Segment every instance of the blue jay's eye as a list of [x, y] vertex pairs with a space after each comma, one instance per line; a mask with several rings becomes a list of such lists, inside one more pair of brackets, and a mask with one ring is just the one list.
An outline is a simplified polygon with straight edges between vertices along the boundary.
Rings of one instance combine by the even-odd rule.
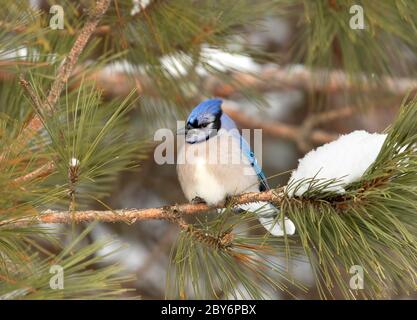
[[187, 126], [186, 124], [187, 129], [197, 128], [198, 126], [198, 121], [197, 119], [193, 119], [193, 120], [187, 122]]

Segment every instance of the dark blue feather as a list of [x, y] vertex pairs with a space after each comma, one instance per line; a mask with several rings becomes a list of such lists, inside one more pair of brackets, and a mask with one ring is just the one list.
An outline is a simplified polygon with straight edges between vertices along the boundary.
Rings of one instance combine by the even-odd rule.
[[[251, 150], [249, 145], [242, 135], [237, 131], [237, 128], [234, 122], [230, 117], [225, 114], [223, 114], [221, 118], [222, 129], [223, 128], [234, 133], [235, 137], [240, 140], [240, 145], [243, 155], [248, 158], [258, 177], [260, 184], [259, 188], [261, 192], [262, 191], [269, 190], [269, 186], [265, 175], [258, 163], [255, 156], [254, 152]], [[236, 130], [231, 130], [235, 128]]]

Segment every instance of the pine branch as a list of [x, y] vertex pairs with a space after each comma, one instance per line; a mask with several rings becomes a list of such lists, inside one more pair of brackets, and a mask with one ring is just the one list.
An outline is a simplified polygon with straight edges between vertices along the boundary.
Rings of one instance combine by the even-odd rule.
[[68, 55], [58, 70], [56, 78], [52, 85], [47, 98], [44, 104], [52, 107], [57, 103], [57, 101], [75, 66], [88, 41], [93, 33], [102, 17], [109, 7], [111, 0], [98, 0], [96, 5], [82, 29]]
[[[23, 76], [20, 77], [20, 81], [25, 90], [28, 94], [37, 109], [41, 111], [48, 111], [52, 113], [59, 98], [67, 82], [73, 71], [78, 59], [100, 20], [107, 10], [110, 4], [111, 0], [98, 0], [94, 9], [89, 18], [82, 29], [68, 55], [58, 70], [54, 81], [52, 84], [45, 101], [41, 103], [31, 88], [29, 83], [24, 80]], [[40, 130], [39, 126], [40, 120], [37, 114], [28, 124], [21, 135], [26, 136], [27, 131]]]
[[[412, 90], [417, 89], [417, 80], [412, 78], [396, 77], [391, 77], [385, 76], [378, 79], [370, 78], [365, 75], [358, 75], [354, 77], [348, 75], [341, 70], [335, 70], [313, 69], [299, 65], [296, 66], [290, 65], [284, 67], [277, 65], [269, 66], [262, 68], [258, 74], [254, 74], [238, 71], [231, 71], [230, 76], [233, 81], [240, 84], [245, 87], [249, 87], [260, 92], [266, 92], [286, 88], [296, 88], [308, 91], [314, 91], [327, 92], [331, 93], [351, 90], [364, 92], [378, 90], [383, 90], [395, 95], [401, 96]], [[110, 75], [103, 70], [99, 70], [91, 74], [89, 78], [98, 82], [99, 86], [103, 89], [104, 93], [110, 96], [121, 95], [125, 95], [131, 91], [122, 86], [123, 82], [132, 83], [130, 77], [122, 72], [116, 72]], [[203, 82], [206, 90], [217, 96], [224, 97], [228, 97], [239, 93], [240, 89], [213, 76], [208, 76]], [[139, 90], [139, 93], [144, 92], [148, 94], [153, 92], [152, 83], [141, 77], [137, 76], [134, 80]], [[13, 73], [0, 73], [0, 80], [9, 80], [14, 79]], [[83, 70], [83, 68], [72, 70], [74, 75]], [[99, 31], [102, 27], [97, 28]]]
[[[286, 88], [295, 88], [310, 91], [315, 91], [332, 93], [352, 90], [365, 92], [378, 90], [382, 90], [398, 96], [402, 96], [411, 90], [417, 89], [417, 80], [412, 78], [390, 77], [386, 76], [379, 78], [371, 78], [363, 74], [352, 76], [347, 74], [341, 70], [312, 69], [301, 65], [289, 65], [284, 67], [277, 65], [269, 65], [264, 67], [256, 74], [239, 71], [230, 71], [230, 83], [223, 80], [214, 76], [208, 76], [202, 81], [205, 91], [211, 92], [214, 95], [226, 98], [239, 93], [242, 88], [250, 88], [259, 92], [266, 92]], [[91, 74], [90, 79], [97, 81], [98, 85], [107, 95], [111, 96], [129, 93], [132, 82], [138, 87], [139, 93], [153, 94], [154, 90], [152, 82], [141, 76], [137, 76], [132, 80], [132, 76], [127, 75], [122, 72], [114, 72], [111, 76], [104, 70], [100, 70]], [[124, 83], [128, 83], [130, 88], [124, 88], [120, 86]], [[237, 83], [241, 86], [233, 86], [231, 83]]]
[[[54, 111], [56, 103], [71, 75], [80, 56], [92, 34], [96, 28], [99, 22], [109, 7], [111, 0], [98, 0], [95, 7], [89, 17], [87, 21], [82, 29], [68, 55], [59, 68], [54, 81], [44, 102], [41, 102], [28, 81], [25, 80], [23, 75], [20, 75], [20, 83], [32, 102], [38, 113], [30, 120], [17, 139], [17, 145], [27, 142], [33, 134], [43, 127], [42, 121], [39, 115], [39, 112], [46, 111], [51, 115]], [[23, 177], [14, 180], [18, 183], [33, 179], [40, 176], [44, 176], [53, 172], [56, 164], [52, 161], [28, 174]], [[0, 155], [0, 161], [4, 159], [4, 155]]]
[[313, 69], [300, 65], [295, 66], [288, 66], [283, 68], [278, 66], [268, 67], [264, 67], [262, 79], [271, 86], [288, 86], [302, 89], [310, 91], [336, 92], [352, 90], [366, 92], [382, 89], [392, 94], [401, 96], [412, 90], [417, 88], [417, 80], [412, 78], [405, 78], [384, 76], [379, 78], [372, 78], [364, 74], [350, 75], [341, 70], [335, 70]]
[[220, 209], [229, 207], [231, 205], [236, 205], [254, 202], [266, 201], [274, 203], [280, 203], [284, 196], [283, 188], [279, 188], [263, 192], [252, 192], [239, 195], [233, 197], [225, 203], [219, 204], [215, 206], [210, 206], [202, 203], [196, 204], [188, 203], [176, 205], [159, 207], [160, 208], [132, 209], [104, 210], [64, 211], [59, 211], [47, 210], [34, 217], [2, 222], [0, 225], [12, 225], [17, 226], [40, 223], [56, 223], [63, 224], [89, 222], [95, 221], [106, 222], [118, 222], [133, 223], [137, 221], [148, 220], [165, 220], [181, 224], [184, 223], [180, 219], [184, 216], [197, 214], [207, 212], [213, 209]]
[[[98, 0], [95, 7], [89, 17], [87, 21], [81, 30], [68, 55], [58, 69], [55, 79], [51, 86], [46, 99], [42, 104], [36, 103], [35, 106], [41, 111], [48, 111], [52, 113], [59, 98], [68, 80], [71, 75], [80, 56], [92, 34], [96, 28], [100, 20], [107, 10], [110, 4], [111, 0]], [[40, 130], [39, 125], [40, 120], [38, 114], [29, 122], [22, 135], [25, 136], [27, 131]], [[28, 86], [29, 85], [24, 86], [27, 92]], [[30, 93], [31, 100], [33, 101], [32, 95]]]

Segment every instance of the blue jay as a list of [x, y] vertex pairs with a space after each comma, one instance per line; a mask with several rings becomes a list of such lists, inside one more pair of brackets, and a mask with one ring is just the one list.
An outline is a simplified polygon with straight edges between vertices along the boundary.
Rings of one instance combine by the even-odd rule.
[[[177, 168], [177, 172], [180, 184], [187, 199], [192, 202], [204, 202], [210, 205], [218, 204], [224, 201], [229, 197], [240, 193], [264, 191], [269, 189], [266, 178], [258, 164], [255, 157], [248, 144], [240, 134], [233, 120], [221, 111], [222, 99], [209, 99], [202, 102], [194, 108], [188, 117], [184, 131], [185, 137], [185, 142], [179, 149]], [[276, 236], [285, 235], [281, 220], [276, 218], [279, 211], [272, 204], [264, 202], [258, 202], [239, 206], [240, 209], [254, 212], [263, 226], [272, 234]], [[291, 220], [285, 217], [285, 234], [294, 234], [295, 227]]]

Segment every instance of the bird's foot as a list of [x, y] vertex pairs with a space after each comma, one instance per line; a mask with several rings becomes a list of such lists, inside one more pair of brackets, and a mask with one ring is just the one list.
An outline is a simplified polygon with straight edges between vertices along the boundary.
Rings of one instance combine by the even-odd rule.
[[191, 200], [192, 205], [193, 204], [204, 204], [206, 203], [205, 200], [200, 197], [197, 196], [195, 197]]

